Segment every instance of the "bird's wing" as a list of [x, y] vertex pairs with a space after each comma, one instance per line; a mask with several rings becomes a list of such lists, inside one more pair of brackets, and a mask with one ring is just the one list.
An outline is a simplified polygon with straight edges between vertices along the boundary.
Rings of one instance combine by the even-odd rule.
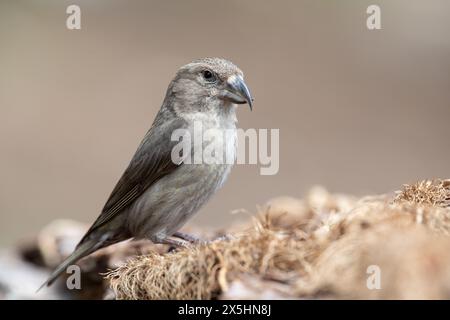
[[181, 129], [186, 127], [186, 122], [179, 118], [171, 120], [167, 120], [157, 125], [153, 125], [142, 141], [130, 163], [110, 195], [100, 215], [80, 242], [80, 244], [95, 230], [109, 221], [119, 214], [138, 197], [151, 185], [160, 178], [173, 172], [182, 164], [173, 162], [171, 156], [173, 146], [179, 142], [171, 140], [172, 132], [177, 129]]

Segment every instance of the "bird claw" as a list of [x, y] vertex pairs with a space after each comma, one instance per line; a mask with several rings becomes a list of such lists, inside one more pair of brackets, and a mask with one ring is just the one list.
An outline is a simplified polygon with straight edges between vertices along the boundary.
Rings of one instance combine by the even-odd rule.
[[214, 242], [217, 241], [228, 241], [236, 239], [236, 237], [230, 234], [226, 234], [221, 236], [213, 240]]
[[193, 235], [181, 232], [176, 232], [172, 235], [175, 237], [186, 241], [192, 244], [200, 244], [204, 242], [202, 239]]
[[177, 232], [172, 235], [175, 237], [181, 239], [188, 242], [187, 247], [190, 244], [206, 245], [219, 241], [228, 241], [236, 238], [232, 235], [224, 235], [219, 237], [212, 240], [208, 240], [202, 239], [193, 235], [181, 232]]
[[165, 244], [176, 248], [180, 247], [184, 247], [185, 248], [189, 246], [189, 243], [183, 240], [178, 239], [174, 238], [166, 237], [166, 238], [154, 240], [151, 240], [155, 243], [160, 244]]

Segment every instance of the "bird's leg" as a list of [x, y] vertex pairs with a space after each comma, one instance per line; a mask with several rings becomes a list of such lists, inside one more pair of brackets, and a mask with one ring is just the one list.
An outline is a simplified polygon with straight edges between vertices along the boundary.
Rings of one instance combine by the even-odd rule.
[[193, 235], [181, 232], [175, 232], [173, 235], [174, 237], [182, 239], [191, 243], [202, 243], [207, 242], [200, 238]]
[[189, 242], [193, 244], [208, 244], [217, 241], [226, 241], [234, 239], [235, 237], [231, 235], [224, 235], [212, 240], [204, 240], [196, 236], [189, 234], [181, 232], [175, 232], [172, 236]]
[[168, 237], [160, 238], [161, 237], [157, 237], [153, 239], [152, 238], [152, 242], [158, 244], [166, 244], [175, 247], [188, 247], [189, 245], [189, 243], [183, 240], [176, 239]]
[[214, 239], [213, 241], [227, 241], [235, 239], [235, 236], [234, 236], [230, 234], [226, 234], [221, 236], [220, 236]]

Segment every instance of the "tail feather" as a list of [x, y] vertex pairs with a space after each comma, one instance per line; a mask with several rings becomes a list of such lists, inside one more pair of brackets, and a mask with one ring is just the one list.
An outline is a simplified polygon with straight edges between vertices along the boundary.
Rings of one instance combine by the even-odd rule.
[[49, 277], [40, 287], [37, 292], [41, 290], [44, 286], [50, 286], [67, 268], [69, 266], [73, 264], [80, 259], [96, 250], [98, 247], [98, 241], [90, 241], [88, 240], [78, 246], [73, 253], [69, 256], [53, 271]]

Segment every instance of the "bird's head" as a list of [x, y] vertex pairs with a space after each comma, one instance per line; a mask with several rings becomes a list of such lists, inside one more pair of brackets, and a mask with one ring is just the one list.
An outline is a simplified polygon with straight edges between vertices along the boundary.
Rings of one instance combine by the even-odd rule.
[[177, 73], [169, 88], [168, 94], [188, 104], [185, 107], [195, 108], [199, 106], [212, 105], [222, 105], [243, 104], [247, 103], [252, 110], [253, 99], [247, 86], [244, 81], [243, 72], [235, 65], [231, 62], [220, 58], [204, 58], [192, 62], [180, 68]]

